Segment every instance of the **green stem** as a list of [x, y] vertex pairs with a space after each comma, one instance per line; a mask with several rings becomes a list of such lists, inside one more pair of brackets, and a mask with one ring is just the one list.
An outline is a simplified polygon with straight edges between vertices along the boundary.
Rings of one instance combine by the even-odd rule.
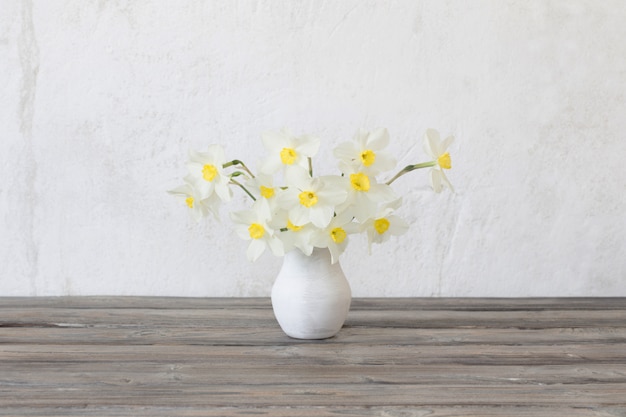
[[437, 162], [435, 161], [429, 161], [431, 162], [417, 163], [419, 164], [409, 165], [407, 166], [396, 174], [393, 178], [389, 180], [386, 184], [389, 185], [403, 175], [414, 170], [436, 166]]
[[230, 174], [230, 178], [241, 176], [246, 176], [246, 173], [242, 171], [235, 171]]
[[230, 180], [230, 184], [231, 183], [238, 186], [251, 198], [255, 201], [256, 201], [256, 199], [242, 184], [235, 180], [231, 178]]
[[312, 162], [312, 158], [310, 157], [308, 157], [308, 161], [309, 171], [310, 176], [313, 177], [313, 171]]
[[245, 171], [249, 174], [251, 178], [255, 178], [255, 176], [241, 160], [236, 159], [231, 161], [224, 164], [223, 163], [223, 168], [227, 168], [231, 166], [238, 165], [240, 165], [244, 171]]

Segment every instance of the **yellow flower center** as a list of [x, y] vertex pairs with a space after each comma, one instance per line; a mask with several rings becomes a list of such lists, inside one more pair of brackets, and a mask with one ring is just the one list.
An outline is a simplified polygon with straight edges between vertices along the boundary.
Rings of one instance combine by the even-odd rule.
[[194, 204], [194, 198], [191, 196], [190, 196], [184, 200], [189, 208], [193, 208]]
[[209, 164], [205, 164], [202, 169], [202, 173], [203, 179], [210, 182], [213, 181], [216, 176], [218, 172], [217, 168], [213, 165]]
[[440, 167], [444, 169], [451, 169], [451, 160], [450, 156], [448, 152], [447, 152], [437, 158], [437, 161]]
[[347, 235], [344, 229], [340, 227], [336, 227], [331, 230], [330, 235], [333, 241], [336, 243], [340, 244], [346, 239]]
[[296, 159], [297, 155], [296, 151], [292, 148], [283, 148], [280, 153], [281, 160], [283, 164], [290, 165], [294, 164], [294, 163]]
[[375, 161], [376, 157], [376, 155], [373, 151], [368, 149], [368, 150], [363, 151], [360, 155], [361, 160], [364, 166], [368, 167], [372, 165]]
[[297, 226], [293, 224], [289, 219], [287, 223], [287, 228], [295, 232], [299, 231], [304, 227], [302, 226]]
[[265, 233], [265, 230], [263, 226], [257, 223], [253, 223], [248, 227], [250, 237], [254, 239], [259, 239], [263, 237]]
[[370, 188], [370, 183], [369, 178], [366, 174], [362, 173], [357, 173], [355, 174], [350, 174], [350, 181], [351, 185], [355, 190], [359, 191], [363, 191], [367, 192]]
[[390, 225], [390, 222], [385, 218], [380, 218], [375, 220], [374, 225], [375, 230], [380, 234], [384, 234], [388, 229]]
[[299, 194], [299, 198], [300, 204], [308, 208], [309, 208], [313, 206], [318, 203], [318, 198], [314, 192], [310, 191], [304, 191]]
[[274, 188], [262, 186], [260, 186], [260, 190], [261, 194], [264, 198], [268, 199], [274, 196], [275, 192]]

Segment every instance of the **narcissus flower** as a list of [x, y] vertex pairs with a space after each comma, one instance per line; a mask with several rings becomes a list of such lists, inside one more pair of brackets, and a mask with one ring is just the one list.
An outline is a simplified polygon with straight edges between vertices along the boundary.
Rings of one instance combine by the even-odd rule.
[[331, 259], [333, 264], [337, 262], [340, 256], [346, 249], [348, 242], [348, 235], [359, 232], [359, 225], [353, 222], [351, 213], [345, 212], [334, 217], [326, 227], [316, 230], [312, 236], [312, 243], [315, 247], [322, 248], [328, 248], [331, 254]]
[[319, 140], [311, 136], [295, 136], [287, 130], [263, 134], [263, 143], [270, 155], [260, 163], [257, 175], [240, 159], [226, 160], [223, 148], [219, 145], [211, 145], [206, 152], [191, 152], [188, 164], [189, 174], [185, 179], [185, 184], [170, 191], [181, 198], [197, 221], [211, 213], [217, 218], [221, 202], [232, 199], [230, 186], [239, 187], [253, 201], [251, 209], [231, 213], [237, 234], [248, 242], [247, 257], [253, 262], [268, 248], [277, 256], [296, 249], [309, 256], [315, 248], [328, 248], [334, 264], [346, 248], [350, 234], [362, 232], [367, 234], [369, 252], [373, 244], [387, 241], [391, 237], [407, 232], [408, 224], [393, 213], [402, 204], [391, 187], [394, 181], [415, 170], [429, 168], [432, 188], [439, 193], [444, 187], [453, 188], [443, 171], [451, 168], [451, 159], [447, 150], [453, 139], [452, 135], [442, 141], [437, 131], [432, 129], [425, 131], [424, 149], [431, 159], [406, 166], [384, 183], [378, 183], [377, 175], [394, 168], [396, 161], [385, 150], [389, 142], [389, 135], [386, 129], [378, 129], [370, 132], [360, 128], [351, 142], [342, 143], [334, 149], [334, 154], [339, 160], [340, 175], [313, 176], [311, 158], [318, 152]]
[[387, 129], [379, 129], [369, 132], [363, 129], [359, 129], [355, 136], [353, 141], [340, 144], [334, 150], [335, 157], [346, 164], [352, 166], [355, 170], [374, 175], [393, 169], [396, 164], [395, 159], [389, 154], [383, 150], [389, 144], [389, 135]]
[[273, 177], [269, 175], [265, 174], [259, 174], [255, 178], [247, 179], [246, 184], [251, 187], [251, 191], [255, 196], [270, 200], [275, 197], [278, 191], [278, 187], [275, 187], [274, 184]]
[[424, 143], [424, 150], [433, 160], [436, 163], [430, 171], [431, 184], [435, 192], [440, 193], [443, 189], [444, 185], [452, 191], [454, 191], [452, 186], [444, 173], [443, 169], [451, 169], [451, 159], [447, 149], [454, 139], [452, 135], [442, 141], [438, 131], [434, 129], [428, 129], [425, 134]]
[[231, 218], [235, 224], [235, 229], [237, 233], [242, 239], [251, 241], [247, 250], [247, 258], [251, 261], [256, 261], [268, 246], [274, 255], [279, 256], [284, 255], [284, 251], [283, 244], [277, 236], [275, 231], [267, 224], [271, 217], [269, 205], [265, 200], [260, 200], [254, 203], [252, 209], [235, 212], [231, 212]]
[[190, 175], [184, 178], [185, 184], [169, 191], [169, 193], [178, 196], [182, 198], [189, 209], [192, 216], [198, 223], [202, 218], [207, 216], [209, 212], [213, 214], [217, 221], [218, 219], [219, 208], [221, 201], [217, 195], [213, 194], [206, 198], [205, 198], [193, 184], [193, 179]]
[[295, 225], [293, 221], [289, 217], [289, 212], [285, 210], [279, 210], [274, 213], [271, 224], [276, 230], [281, 230], [276, 234], [282, 242], [286, 253], [287, 252], [296, 248], [300, 249], [305, 255], [309, 256], [313, 250], [313, 246], [311, 242], [311, 237], [315, 230], [317, 230], [313, 224], [309, 223], [299, 226]]
[[219, 145], [210, 145], [207, 152], [190, 151], [190, 160], [187, 165], [190, 173], [199, 191], [205, 199], [215, 192], [222, 201], [231, 201], [232, 193], [228, 185], [230, 181], [230, 177], [224, 173], [223, 168], [225, 162], [225, 154], [223, 148]]
[[366, 231], [368, 238], [368, 249], [370, 254], [372, 243], [381, 243], [387, 241], [390, 236], [397, 236], [407, 232], [409, 225], [402, 219], [392, 213], [401, 206], [401, 199], [397, 199], [389, 203], [382, 205], [376, 215], [361, 225], [361, 229]]
[[272, 176], [265, 174], [258, 174], [257, 176], [246, 181], [246, 185], [251, 193], [258, 199], [267, 200], [272, 211], [276, 208], [277, 200], [277, 196], [283, 191], [280, 187], [274, 185], [274, 181]]
[[336, 206], [345, 201], [347, 194], [344, 178], [337, 176], [324, 176], [311, 178], [306, 171], [301, 169], [292, 171], [290, 176], [286, 178], [288, 187], [279, 197], [279, 205], [289, 211], [289, 217], [295, 225], [300, 226], [311, 223], [317, 227], [324, 228], [329, 224], [334, 215]]
[[365, 172], [357, 171], [351, 166], [343, 164], [342, 169], [348, 184], [347, 188], [347, 197], [344, 203], [340, 204], [336, 209], [337, 213], [342, 212], [349, 209], [355, 218], [360, 222], [364, 222], [374, 214], [379, 204], [391, 201], [396, 198], [394, 191], [388, 184], [379, 184], [374, 176], [366, 174]]
[[309, 158], [312, 158], [318, 151], [320, 144], [319, 139], [306, 135], [297, 137], [287, 130], [284, 129], [279, 132], [274, 132], [263, 134], [262, 139], [264, 146], [269, 152], [269, 154], [260, 166], [260, 170], [264, 173], [271, 175], [279, 171], [283, 168], [288, 171], [295, 167], [299, 167], [308, 171], [309, 163]]

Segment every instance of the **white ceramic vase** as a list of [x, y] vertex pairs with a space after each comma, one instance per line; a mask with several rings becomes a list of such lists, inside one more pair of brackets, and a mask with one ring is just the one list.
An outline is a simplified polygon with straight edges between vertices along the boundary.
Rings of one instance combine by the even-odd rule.
[[282, 267], [273, 285], [271, 297], [274, 314], [283, 331], [292, 338], [305, 339], [322, 339], [332, 337], [341, 329], [349, 311], [351, 300], [351, 288], [339, 263], [331, 264], [330, 252], [326, 249], [315, 248], [309, 257], [297, 249], [291, 251], [285, 254]]

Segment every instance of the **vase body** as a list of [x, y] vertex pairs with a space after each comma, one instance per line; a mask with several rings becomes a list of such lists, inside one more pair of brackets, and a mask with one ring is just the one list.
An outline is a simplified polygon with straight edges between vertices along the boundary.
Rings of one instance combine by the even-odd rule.
[[283, 331], [290, 337], [301, 339], [322, 339], [332, 337], [341, 329], [349, 311], [351, 300], [351, 288], [339, 263], [331, 264], [330, 252], [326, 249], [315, 248], [309, 257], [297, 249], [291, 251], [285, 254], [283, 264], [272, 288], [271, 300], [275, 316]]

